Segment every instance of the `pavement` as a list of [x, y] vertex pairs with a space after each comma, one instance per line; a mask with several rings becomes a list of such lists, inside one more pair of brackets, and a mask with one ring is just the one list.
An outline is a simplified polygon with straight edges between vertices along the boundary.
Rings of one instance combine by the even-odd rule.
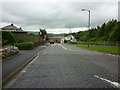
[[118, 60], [119, 56], [105, 53], [95, 52], [97, 51], [92, 51], [77, 47], [71, 45], [63, 44], [50, 44], [48, 47], [31, 62], [18, 74], [3, 88], [119, 88], [120, 86], [118, 76]]
[[20, 52], [18, 54], [14, 55], [9, 58], [8, 58], [4, 61], [2, 63], [2, 78], [5, 78], [7, 76], [13, 71], [24, 63], [29, 59], [42, 50], [47, 46], [47, 44], [45, 45], [39, 46], [35, 48], [32, 50], [20, 50]]

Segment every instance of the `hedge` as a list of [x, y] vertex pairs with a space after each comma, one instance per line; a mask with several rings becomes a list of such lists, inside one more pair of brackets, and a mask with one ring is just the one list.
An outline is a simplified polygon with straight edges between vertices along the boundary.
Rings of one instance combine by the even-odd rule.
[[26, 50], [33, 49], [34, 45], [33, 42], [23, 42], [21, 43], [14, 43], [13, 45], [17, 47], [21, 50]]

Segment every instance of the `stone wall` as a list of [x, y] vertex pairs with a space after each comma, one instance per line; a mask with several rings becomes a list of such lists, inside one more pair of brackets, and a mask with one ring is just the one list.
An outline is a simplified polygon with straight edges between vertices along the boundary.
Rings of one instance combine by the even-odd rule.
[[18, 47], [12, 46], [8, 46], [6, 47], [5, 47], [1, 49], [0, 50], [0, 55], [2, 58], [3, 59], [4, 59], [12, 55], [19, 53], [19, 51]]

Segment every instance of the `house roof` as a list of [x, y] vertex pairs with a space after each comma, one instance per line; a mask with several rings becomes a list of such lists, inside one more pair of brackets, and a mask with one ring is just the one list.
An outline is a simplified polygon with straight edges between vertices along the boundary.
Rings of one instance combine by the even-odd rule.
[[11, 25], [7, 25], [7, 26], [1, 28], [1, 30], [11, 30], [22, 31], [21, 27], [19, 28], [15, 26], [12, 24]]

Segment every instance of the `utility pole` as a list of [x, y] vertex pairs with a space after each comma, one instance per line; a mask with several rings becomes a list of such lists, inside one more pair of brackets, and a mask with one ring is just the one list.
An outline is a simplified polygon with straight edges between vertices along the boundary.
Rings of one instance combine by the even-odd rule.
[[70, 29], [70, 28], [69, 26], [70, 36], [70, 40], [72, 40], [72, 34], [70, 33], [72, 33]]
[[[88, 30], [89, 34], [88, 32], [88, 38], [90, 38], [90, 10], [84, 9], [81, 10], [84, 11], [88, 11], [89, 14], [88, 19], [88, 26], [89, 32]], [[88, 48], [89, 46], [89, 39], [88, 41]]]

